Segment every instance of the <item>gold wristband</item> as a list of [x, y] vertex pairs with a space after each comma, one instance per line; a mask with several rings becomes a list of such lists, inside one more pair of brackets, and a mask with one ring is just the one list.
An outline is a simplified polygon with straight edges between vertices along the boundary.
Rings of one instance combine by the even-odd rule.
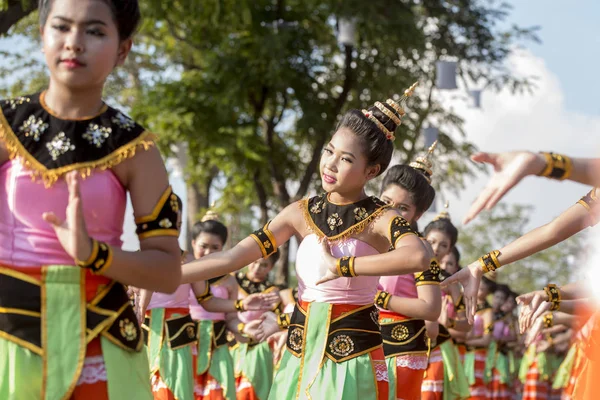
[[338, 275], [344, 277], [357, 277], [354, 269], [354, 265], [355, 257], [345, 256], [338, 259], [336, 264], [337, 270]]
[[388, 309], [389, 302], [392, 296], [390, 293], [383, 291], [379, 290], [377, 293], [375, 300], [375, 305], [383, 309], [389, 310]]
[[549, 328], [553, 326], [553, 316], [552, 312], [545, 314], [543, 318], [544, 327], [547, 328]]
[[242, 322], [238, 323], [237, 327], [238, 333], [239, 333], [243, 335], [244, 333], [245, 326], [246, 324]]
[[75, 260], [79, 267], [91, 270], [92, 274], [100, 275], [104, 274], [108, 268], [112, 265], [113, 257], [113, 250], [108, 244], [92, 239], [92, 251], [87, 260], [83, 261], [79, 260]]
[[290, 316], [287, 314], [283, 314], [283, 313], [278, 316], [278, 324], [281, 329], [286, 329], [289, 327], [290, 323]]
[[486, 254], [478, 259], [484, 273], [492, 272], [501, 267], [501, 265], [497, 257], [501, 254], [499, 250], [495, 250]]
[[454, 319], [450, 318], [448, 320], [447, 328], [450, 328], [451, 329], [455, 327], [456, 323], [456, 321]]
[[546, 166], [539, 176], [547, 177], [552, 179], [563, 180], [568, 178], [571, 174], [573, 166], [571, 158], [567, 156], [554, 153], [542, 152], [541, 154], [543, 155], [546, 161]]
[[547, 301], [552, 303], [552, 305], [550, 309], [551, 311], [555, 311], [559, 310], [561, 300], [561, 296], [559, 288], [554, 284], [548, 284], [544, 289], [544, 290], [548, 297]]
[[243, 300], [239, 299], [235, 301], [235, 305], [234, 306], [237, 311], [240, 312], [247, 311], [244, 309]]

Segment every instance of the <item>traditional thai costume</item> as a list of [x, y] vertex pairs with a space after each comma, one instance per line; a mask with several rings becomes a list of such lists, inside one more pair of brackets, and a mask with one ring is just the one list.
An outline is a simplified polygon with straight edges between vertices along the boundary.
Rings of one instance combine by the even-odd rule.
[[[467, 346], [467, 352], [464, 358], [464, 365], [465, 373], [470, 389], [470, 400], [486, 400], [489, 394], [487, 386], [488, 380], [485, 376], [485, 369], [488, 347], [481, 347]], [[485, 334], [492, 333], [493, 325], [484, 326], [483, 314], [491, 311], [491, 306], [486, 301], [478, 304], [476, 313], [474, 317], [473, 329], [472, 330], [474, 337], [481, 337]]]
[[551, 371], [548, 356], [545, 352], [537, 352], [537, 346], [539, 339], [528, 347], [521, 363], [519, 376], [523, 385], [523, 400], [547, 400], [550, 392], [550, 387]]
[[[152, 145], [152, 135], [118, 110], [105, 105], [97, 115], [75, 120], [62, 120], [45, 106], [43, 93], [0, 102], [0, 138], [9, 150], [10, 160], [0, 166], [0, 185], [4, 188], [0, 197], [0, 355], [0, 399], [152, 399], [148, 377], [148, 360], [143, 348], [142, 334], [124, 286], [101, 275], [112, 263], [112, 246], [120, 248], [126, 201], [126, 190], [110, 168], [135, 155], [142, 145], [144, 149]], [[78, 171], [85, 179], [79, 182], [85, 222], [90, 237], [94, 239], [94, 264], [88, 269], [80, 267], [63, 249], [51, 225], [42, 219], [42, 213], [49, 211], [64, 219], [69, 196], [66, 182], [61, 178], [69, 171]], [[153, 231], [161, 235], [177, 236], [175, 230]], [[144, 233], [156, 227], [151, 223]], [[170, 198], [170, 187], [165, 196]]]
[[497, 312], [494, 316], [493, 339], [488, 349], [488, 353], [485, 368], [485, 376], [488, 381], [488, 390], [489, 394], [488, 399], [499, 400], [510, 400], [512, 396], [511, 393], [511, 378], [508, 349], [504, 342], [511, 337], [511, 329], [509, 321], [504, 312]]
[[[388, 400], [388, 378], [379, 324], [379, 313], [373, 302], [376, 294], [379, 277], [374, 276], [342, 277], [317, 286], [326, 269], [322, 262], [320, 238], [329, 240], [333, 256], [339, 258], [343, 257], [376, 255], [378, 251], [365, 242], [351, 237], [360, 233], [390, 206], [372, 196], [352, 204], [338, 205], [330, 202], [327, 195], [321, 195], [300, 202], [300, 206], [311, 233], [304, 238], [298, 249], [296, 263], [300, 301], [297, 305], [289, 323], [287, 347], [268, 399], [342, 399], [346, 400], [371, 399]], [[397, 216], [390, 225], [390, 242], [394, 246], [399, 239], [405, 235], [414, 233], [406, 220]]]
[[[268, 342], [265, 341], [258, 343], [251, 340], [245, 343], [237, 343], [232, 350], [236, 383], [237, 400], [265, 400], [268, 396], [273, 380], [274, 369], [273, 354]], [[240, 272], [235, 276], [239, 286], [239, 298], [242, 299], [252, 294], [269, 293], [281, 289], [268, 279], [262, 282], [254, 282], [248, 278], [246, 273]], [[258, 319], [267, 311], [248, 311], [238, 314], [238, 319], [245, 324]], [[274, 307], [273, 311], [279, 315], [282, 311], [282, 306], [279, 302]]]

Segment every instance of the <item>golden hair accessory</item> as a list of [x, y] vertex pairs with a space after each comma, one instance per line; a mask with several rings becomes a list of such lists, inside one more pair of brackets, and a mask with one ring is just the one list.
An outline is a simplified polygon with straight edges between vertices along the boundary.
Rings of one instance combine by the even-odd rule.
[[214, 211], [215, 205], [215, 203], [213, 202], [205, 215], [202, 217], [201, 222], [203, 222], [211, 220], [219, 221], [219, 215]]
[[430, 184], [431, 183], [432, 169], [432, 163], [430, 160], [430, 158], [437, 145], [438, 141], [436, 140], [429, 148], [426, 155], [422, 156], [418, 156], [415, 160], [408, 165], [413, 168], [421, 171]]
[[379, 101], [375, 102], [375, 107], [377, 107], [380, 111], [394, 122], [397, 126], [401, 125], [401, 119], [395, 113], [391, 111], [384, 105], [380, 102]]
[[387, 139], [390, 140], [395, 140], [395, 136], [394, 135], [390, 130], [386, 128], [384, 124], [379, 121], [373, 114], [373, 113], [367, 110], [363, 109], [362, 111], [365, 116], [366, 117], [371, 121], [375, 123], [380, 130], [385, 134]]

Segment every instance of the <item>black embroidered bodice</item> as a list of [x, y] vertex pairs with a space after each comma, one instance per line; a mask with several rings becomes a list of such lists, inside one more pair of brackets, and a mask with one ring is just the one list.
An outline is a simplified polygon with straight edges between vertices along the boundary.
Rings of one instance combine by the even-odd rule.
[[335, 204], [329, 201], [327, 194], [323, 194], [304, 200], [300, 203], [307, 223], [310, 229], [319, 237], [326, 237], [330, 240], [335, 240], [346, 239], [352, 236], [360, 233], [379, 215], [390, 206], [385, 203], [376, 197], [372, 196], [351, 204], [341, 205]]
[[277, 286], [267, 279], [267, 280], [260, 282], [255, 282], [250, 280], [244, 272], [238, 272], [236, 275], [236, 279], [241, 289], [248, 295], [252, 294], [261, 293], [273, 290], [278, 289], [278, 286]]
[[34, 176], [42, 178], [46, 186], [50, 186], [66, 173], [73, 170], [81, 171], [85, 177], [95, 168], [107, 169], [134, 155], [138, 145], [142, 145], [146, 148], [152, 144], [153, 135], [117, 109], [105, 105], [98, 115], [84, 119], [66, 120], [58, 118], [45, 106], [43, 93], [0, 101], [0, 139], [4, 140], [11, 157], [20, 156], [26, 166], [32, 170]]

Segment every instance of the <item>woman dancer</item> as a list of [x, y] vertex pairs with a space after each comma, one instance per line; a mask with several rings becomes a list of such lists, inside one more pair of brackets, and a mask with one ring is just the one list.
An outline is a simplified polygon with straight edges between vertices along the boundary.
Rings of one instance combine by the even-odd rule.
[[[377, 198], [367, 196], [364, 190], [367, 182], [384, 172], [392, 157], [394, 132], [404, 112], [401, 105], [390, 99], [384, 104], [378, 102], [366, 111], [351, 110], [344, 115], [330, 141], [324, 148], [320, 166], [324, 194], [294, 203], [287, 207], [267, 225], [228, 251], [209, 256], [184, 268], [185, 282], [208, 278], [239, 269], [262, 256], [267, 257], [276, 251], [277, 245], [295, 236], [302, 239], [296, 261], [300, 301], [291, 317], [286, 352], [283, 357], [270, 394], [271, 399], [315, 397], [333, 399], [388, 398], [388, 377], [383, 354], [376, 309], [373, 304], [379, 276], [419, 272], [428, 268], [432, 254], [411, 229], [407, 221], [388, 205]], [[404, 99], [412, 94], [414, 86], [405, 92]]]
[[[150, 133], [122, 113], [102, 102], [102, 90], [109, 74], [126, 60], [140, 16], [138, 1], [46, 0], [39, 4], [42, 44], [50, 76], [49, 86], [44, 92], [0, 102], [0, 181], [3, 189], [0, 199], [0, 331], [0, 399], [106, 399], [111, 398], [152, 399], [148, 377], [148, 363], [138, 322], [123, 285], [127, 284], [169, 292], [175, 290], [180, 280], [179, 251], [176, 226], [179, 209], [177, 199], [169, 186], [165, 166]], [[127, 252], [119, 249], [128, 191], [133, 205], [141, 251]]]

